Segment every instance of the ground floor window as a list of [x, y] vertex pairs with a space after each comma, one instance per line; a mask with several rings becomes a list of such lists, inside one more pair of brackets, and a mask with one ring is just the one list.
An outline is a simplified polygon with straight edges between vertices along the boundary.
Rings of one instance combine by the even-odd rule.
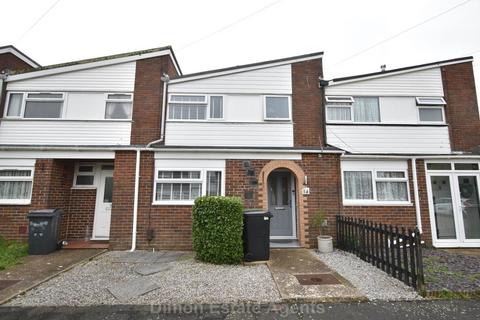
[[[157, 160], [156, 164], [154, 190], [154, 204], [193, 204], [194, 200], [201, 196], [217, 196], [224, 195], [224, 164], [218, 167], [196, 168], [191, 167], [187, 168], [181, 165], [192, 165], [196, 163], [188, 160], [179, 160], [178, 162], [167, 160]], [[200, 164], [206, 161], [202, 161], [197, 164]], [[210, 164], [217, 164], [215, 162]]]
[[31, 200], [33, 181], [33, 167], [29, 168], [25, 167], [0, 167], [0, 204], [29, 204]]
[[401, 162], [395, 161], [391, 162], [387, 161], [342, 161], [342, 180], [344, 204], [349, 205], [388, 204], [402, 204], [409, 203], [409, 192], [407, 166], [406, 162]]

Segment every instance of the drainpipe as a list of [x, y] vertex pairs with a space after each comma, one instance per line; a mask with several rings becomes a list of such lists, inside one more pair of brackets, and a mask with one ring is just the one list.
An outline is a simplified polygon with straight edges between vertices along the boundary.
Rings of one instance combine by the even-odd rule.
[[416, 159], [417, 158], [413, 157], [411, 158], [412, 172], [413, 179], [415, 207], [417, 224], [418, 229], [420, 233], [423, 233], [422, 228], [421, 213], [419, 199], [418, 183], [417, 176]]
[[162, 107], [161, 130], [160, 139], [150, 142], [146, 145], [147, 148], [156, 143], [162, 142], [164, 138], [166, 116], [165, 114], [167, 94], [167, 87], [169, 80], [169, 76], [165, 72], [161, 78], [163, 82], [163, 92]]
[[138, 204], [139, 182], [140, 160], [140, 152], [139, 148], [136, 152], [136, 158], [135, 177], [134, 198], [133, 218], [132, 231], [132, 246], [130, 250], [130, 252], [131, 252], [135, 251], [136, 247], [137, 222], [138, 214]]

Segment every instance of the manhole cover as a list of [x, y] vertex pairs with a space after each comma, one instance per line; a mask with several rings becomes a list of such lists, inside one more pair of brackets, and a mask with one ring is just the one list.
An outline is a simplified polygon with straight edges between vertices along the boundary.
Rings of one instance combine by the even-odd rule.
[[336, 277], [331, 274], [305, 274], [303, 275], [295, 275], [298, 281], [301, 285], [324, 285], [341, 284], [341, 283]]
[[0, 290], [2, 290], [19, 282], [21, 280], [0, 280]]

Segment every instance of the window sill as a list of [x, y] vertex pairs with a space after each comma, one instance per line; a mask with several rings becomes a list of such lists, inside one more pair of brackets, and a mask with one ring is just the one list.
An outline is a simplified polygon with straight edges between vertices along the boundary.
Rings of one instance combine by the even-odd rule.
[[4, 201], [6, 202], [0, 201], [0, 206], [9, 205], [17, 205], [26, 206], [31, 205], [31, 201], [30, 200], [26, 201], [17, 201], [12, 200], [8, 201]]
[[17, 122], [25, 121], [54, 121], [73, 122], [133, 122], [132, 119], [76, 119], [54, 118], [31, 118], [5, 117], [0, 119], [2, 120], [0, 121], [19, 121]]
[[98, 188], [94, 186], [72, 186], [71, 189], [74, 190], [95, 190]]
[[396, 206], [401, 207], [409, 207], [413, 206], [413, 203], [409, 202], [377, 202], [379, 201], [371, 202], [351, 201], [343, 201], [343, 206], [383, 206], [392, 207]]

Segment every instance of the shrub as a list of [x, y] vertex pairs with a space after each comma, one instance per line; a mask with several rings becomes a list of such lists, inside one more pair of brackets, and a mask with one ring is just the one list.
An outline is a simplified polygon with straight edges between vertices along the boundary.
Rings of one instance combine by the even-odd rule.
[[214, 197], [210, 196], [197, 198], [193, 207], [193, 223], [192, 227], [193, 247], [196, 253], [196, 258], [201, 261], [217, 264], [237, 264], [241, 262], [243, 258], [243, 243], [242, 239], [243, 227], [243, 204], [240, 198], [232, 197]]

